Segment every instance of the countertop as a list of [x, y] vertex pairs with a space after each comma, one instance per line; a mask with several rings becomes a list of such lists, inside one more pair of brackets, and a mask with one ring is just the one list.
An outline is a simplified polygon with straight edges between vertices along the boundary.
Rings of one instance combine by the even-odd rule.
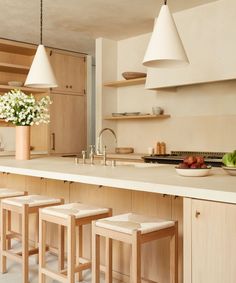
[[76, 165], [73, 158], [51, 157], [34, 157], [30, 160], [26, 161], [18, 161], [11, 157], [2, 157], [0, 160], [0, 172], [6, 172], [16, 174], [54, 179], [71, 181], [96, 185], [100, 185], [125, 189], [165, 194], [208, 200], [232, 203], [236, 204], [236, 177], [228, 175], [220, 168], [212, 168], [211, 175], [204, 177], [182, 177], [177, 174], [173, 165], [160, 165], [141, 163], [122, 165], [117, 165], [116, 167], [97, 165], [82, 164]]

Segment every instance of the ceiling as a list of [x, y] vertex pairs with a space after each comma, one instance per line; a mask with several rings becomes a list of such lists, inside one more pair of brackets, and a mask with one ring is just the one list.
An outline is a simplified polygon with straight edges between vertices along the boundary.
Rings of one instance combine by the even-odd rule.
[[[153, 25], [153, 19], [157, 16], [163, 1], [157, 0], [53, 0], [43, 0], [44, 9], [43, 20], [44, 18], [43, 31], [43, 43], [48, 46], [94, 54], [95, 46], [95, 38], [100, 37], [104, 37], [118, 40], [145, 33], [151, 32]], [[0, 0], [1, 21], [0, 30], [0, 37], [33, 43], [39, 43], [39, 14], [40, 0]], [[169, 0], [168, 4], [172, 12], [190, 8], [210, 2], [213, 2], [217, 0]]]

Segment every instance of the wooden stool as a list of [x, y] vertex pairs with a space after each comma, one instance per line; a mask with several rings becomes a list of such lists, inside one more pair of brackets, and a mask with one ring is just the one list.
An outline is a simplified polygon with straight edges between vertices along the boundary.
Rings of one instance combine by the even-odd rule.
[[[20, 196], [27, 195], [27, 192], [18, 191], [13, 189], [4, 188], [0, 188], [0, 204], [2, 200], [8, 198]], [[8, 217], [7, 225], [7, 229], [9, 233], [11, 230], [11, 212], [8, 212], [7, 219]], [[8, 239], [8, 245], [10, 248], [11, 243], [11, 239]], [[1, 240], [1, 236], [0, 238]]]
[[[80, 203], [72, 203], [43, 209], [40, 211], [39, 224], [39, 234], [40, 238], [39, 243], [39, 283], [44, 283], [47, 276], [55, 280], [62, 282], [75, 283], [75, 274], [79, 272], [79, 280], [82, 281], [82, 271], [91, 268], [91, 262], [83, 258], [82, 248], [83, 236], [83, 225], [89, 224], [94, 220], [106, 217], [111, 216], [111, 209], [105, 208], [101, 208]], [[51, 223], [59, 224], [59, 244], [61, 247], [61, 253], [59, 256], [59, 272], [54, 272], [46, 267], [45, 253], [46, 251], [46, 222]], [[67, 270], [64, 270], [64, 228], [67, 227], [67, 243], [68, 241], [67, 250], [68, 248], [67, 257]], [[78, 227], [79, 235], [78, 241], [76, 245], [76, 227]]]
[[106, 256], [105, 283], [112, 283], [112, 239], [130, 244], [131, 244], [132, 248], [131, 270], [130, 277], [130, 282], [135, 283], [141, 283], [141, 244], [171, 236], [170, 243], [170, 283], [178, 283], [178, 223], [174, 221], [162, 220], [151, 217], [129, 213], [98, 220], [93, 222], [92, 227], [92, 282], [96, 283], [100, 282], [100, 235], [106, 238]]
[[18, 191], [13, 189], [4, 188], [0, 188], [0, 201], [6, 198], [16, 197], [19, 196], [27, 195], [27, 192]]
[[[61, 199], [50, 198], [45, 196], [33, 195], [23, 196], [6, 199], [2, 200], [1, 217], [1, 272], [4, 273], [6, 272], [6, 263], [7, 257], [17, 262], [22, 263], [23, 279], [22, 283], [28, 283], [28, 267], [29, 263], [28, 261], [30, 255], [38, 254], [38, 217], [39, 209], [44, 207], [56, 205], [63, 203]], [[16, 233], [12, 233], [7, 235], [6, 222], [6, 218], [7, 214], [13, 212], [19, 214], [22, 218], [22, 236]], [[35, 230], [35, 248], [29, 251], [29, 214], [36, 214], [37, 218]], [[18, 252], [14, 252], [14, 250], [6, 244], [9, 237], [12, 238], [22, 238], [22, 251]]]

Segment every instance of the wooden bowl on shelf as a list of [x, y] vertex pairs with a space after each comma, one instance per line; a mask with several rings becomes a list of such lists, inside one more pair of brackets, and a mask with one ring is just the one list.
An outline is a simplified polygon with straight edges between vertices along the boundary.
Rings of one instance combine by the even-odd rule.
[[126, 80], [135, 79], [141, 78], [145, 78], [147, 75], [146, 73], [138, 72], [123, 72], [122, 75]]
[[115, 153], [120, 154], [129, 154], [134, 152], [134, 148], [130, 147], [116, 147], [115, 149]]

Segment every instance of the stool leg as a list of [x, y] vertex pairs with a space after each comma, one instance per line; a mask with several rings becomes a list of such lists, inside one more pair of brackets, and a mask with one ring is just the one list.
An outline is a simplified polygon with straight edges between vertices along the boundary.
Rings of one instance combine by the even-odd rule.
[[[8, 227], [7, 228], [8, 232], [11, 232], [11, 211], [7, 211], [7, 225]], [[8, 250], [12, 249], [11, 248], [11, 241], [10, 237], [7, 241]]]
[[95, 222], [93, 222], [92, 225], [92, 283], [99, 283], [100, 281], [100, 235], [97, 235], [96, 232]]
[[5, 273], [6, 271], [6, 256], [3, 256], [2, 253], [4, 250], [5, 252], [7, 247], [6, 233], [6, 216], [7, 212], [6, 210], [2, 208], [1, 211], [1, 273]]
[[68, 273], [68, 283], [74, 283], [75, 281], [75, 254], [75, 231], [76, 233], [75, 224], [75, 216], [71, 216], [69, 217], [68, 234]]
[[23, 207], [22, 220], [22, 267], [23, 279], [23, 283], [28, 283], [29, 271], [28, 265], [29, 265], [28, 261], [29, 257], [29, 253], [28, 248], [29, 250], [29, 245], [28, 241], [29, 241], [28, 237], [29, 229], [29, 219], [28, 210], [29, 206], [28, 205], [24, 205]]
[[[37, 212], [36, 216], [35, 225], [35, 248], [38, 248], [39, 240], [39, 215]], [[36, 264], [40, 263], [39, 262], [39, 256], [37, 253], [36, 258]]]
[[58, 261], [58, 270], [61, 271], [64, 269], [64, 251], [65, 253], [64, 246], [64, 233], [65, 229], [64, 231], [64, 226], [60, 225], [58, 225], [58, 258], [59, 256]]
[[46, 242], [46, 222], [40, 218], [39, 219], [39, 283], [45, 283], [45, 276], [42, 272], [42, 268], [45, 268], [45, 260]]
[[178, 223], [176, 223], [175, 226], [175, 231], [173, 235], [171, 236], [170, 245], [170, 283], [178, 283]]
[[[84, 226], [80, 225], [78, 227], [77, 245], [76, 249], [77, 253], [76, 257], [77, 261], [76, 264], [77, 266], [81, 263], [79, 263], [79, 258], [82, 257], [83, 257], [83, 227]], [[78, 281], [82, 281], [83, 279], [83, 273], [82, 271], [78, 273]]]
[[132, 245], [132, 250], [131, 269], [131, 273], [130, 278], [132, 283], [141, 283], [141, 248], [140, 237], [140, 233], [139, 231], [135, 231], [133, 234]]
[[106, 265], [105, 263], [106, 267], [105, 278], [105, 283], [112, 283], [112, 240], [111, 238], [107, 238], [105, 239], [106, 243]]

